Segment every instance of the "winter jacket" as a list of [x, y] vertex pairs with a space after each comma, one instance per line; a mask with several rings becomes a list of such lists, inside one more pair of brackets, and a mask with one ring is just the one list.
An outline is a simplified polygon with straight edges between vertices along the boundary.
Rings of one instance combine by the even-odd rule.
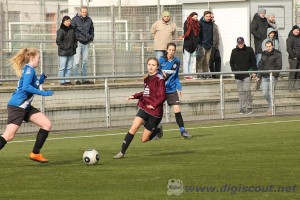
[[267, 38], [267, 33], [268, 23], [266, 18], [260, 18], [258, 14], [256, 13], [254, 16], [250, 26], [251, 33], [252, 33], [254, 37], [255, 51], [256, 54], [264, 52], [262, 50], [262, 44], [263, 40]]
[[[271, 52], [265, 51], [262, 53], [262, 55], [261, 59], [258, 65], [258, 70], [281, 70], [282, 68], [282, 57], [281, 52], [273, 48], [273, 49]], [[269, 77], [269, 73], [259, 73], [258, 76], [259, 78], [264, 77]], [[277, 72], [272, 74], [276, 79], [279, 75], [279, 73]]]
[[219, 46], [219, 41], [220, 39], [218, 27], [213, 21], [213, 46], [214, 48], [218, 48]]
[[[253, 47], [247, 47], [245, 44], [244, 47], [240, 49], [238, 46], [232, 50], [230, 61], [231, 70], [234, 71], [253, 71], [257, 70], [256, 64], [256, 60], [254, 52], [252, 48]], [[248, 73], [246, 74], [237, 74], [235, 75], [235, 79], [243, 80], [244, 79], [250, 76]]]
[[[199, 41], [198, 42], [199, 35], [198, 33], [198, 36], [195, 36], [194, 31], [192, 30], [189, 36], [185, 38], [184, 37], [183, 49], [189, 52], [189, 53], [193, 53], [195, 51]], [[187, 19], [184, 24], [184, 34], [186, 33], [188, 29], [187, 26]]]
[[[278, 50], [281, 51], [280, 48], [278, 38], [278, 31], [277, 33], [276, 29], [272, 28], [268, 28], [267, 31], [267, 37], [262, 43], [262, 50], [264, 51], [266, 50], [265, 45], [267, 41], [272, 41], [273, 43], [273, 47]], [[269, 35], [271, 32], [275, 32], [274, 38], [271, 39], [269, 36]]]
[[287, 51], [289, 55], [289, 59], [296, 59], [300, 60], [300, 35], [295, 36], [291, 30], [286, 41]]
[[93, 41], [94, 37], [94, 29], [93, 22], [91, 18], [87, 16], [85, 18], [78, 14], [72, 19], [71, 24], [72, 26], [75, 30], [76, 39], [81, 43], [83, 44], [87, 44]]
[[199, 43], [204, 49], [208, 50], [212, 47], [213, 43], [213, 23], [211, 21], [207, 22], [205, 20], [203, 16], [200, 20], [200, 28], [199, 39]]
[[74, 56], [72, 55], [76, 54], [77, 42], [74, 30], [72, 26], [67, 27], [62, 23], [60, 27], [61, 28], [57, 30], [57, 34], [56, 43], [58, 46], [58, 55], [61, 56]]
[[176, 31], [176, 25], [173, 23], [169, 22], [165, 22], [163, 19], [157, 21], [152, 25], [151, 29], [151, 33], [154, 40], [154, 50], [166, 50], [167, 48], [167, 44], [171, 42], [175, 37]]

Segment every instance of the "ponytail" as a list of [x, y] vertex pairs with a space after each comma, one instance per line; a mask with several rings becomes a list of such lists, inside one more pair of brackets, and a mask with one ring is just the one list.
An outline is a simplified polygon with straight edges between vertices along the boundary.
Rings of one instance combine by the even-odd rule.
[[19, 50], [16, 55], [9, 60], [10, 65], [13, 70], [18, 77], [21, 77], [22, 73], [23, 66], [28, 63], [29, 63], [31, 57], [33, 57], [39, 54], [39, 50], [34, 48], [25, 48], [20, 50]]

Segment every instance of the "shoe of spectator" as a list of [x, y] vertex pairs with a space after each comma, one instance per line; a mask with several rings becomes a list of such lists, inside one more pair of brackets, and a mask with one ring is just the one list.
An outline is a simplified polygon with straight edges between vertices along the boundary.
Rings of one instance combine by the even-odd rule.
[[64, 82], [59, 84], [62, 86], [66, 85], [66, 83]]
[[253, 113], [252, 108], [248, 108], [246, 112], [248, 114], [252, 114]]
[[239, 110], [241, 111], [238, 113], [242, 115], [243, 114], [245, 114], [245, 110], [243, 108]]
[[86, 81], [85, 81], [81, 84], [94, 84], [94, 83], [88, 80]]
[[76, 85], [80, 85], [83, 84], [79, 81], [76, 81], [75, 84]]
[[65, 85], [71, 86], [75, 85], [73, 83], [69, 82], [65, 82]]

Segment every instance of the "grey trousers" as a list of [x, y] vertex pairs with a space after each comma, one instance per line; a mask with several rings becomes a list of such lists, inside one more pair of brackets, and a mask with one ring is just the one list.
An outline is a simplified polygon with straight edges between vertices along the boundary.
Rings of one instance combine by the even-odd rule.
[[250, 85], [251, 87], [251, 81], [250, 77], [248, 77], [242, 80], [240, 80], [236, 79], [237, 89], [239, 93], [239, 99], [240, 109], [243, 109], [252, 108], [252, 99]]

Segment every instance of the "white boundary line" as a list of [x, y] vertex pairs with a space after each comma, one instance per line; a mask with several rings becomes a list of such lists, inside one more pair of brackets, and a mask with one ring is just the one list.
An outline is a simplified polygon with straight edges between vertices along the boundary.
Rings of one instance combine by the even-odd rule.
[[[218, 125], [213, 126], [201, 127], [187, 128], [187, 130], [207, 129], [214, 128], [234, 127], [242, 126], [257, 125], [271, 124], [286, 123], [296, 122], [300, 122], [300, 120], [290, 120], [288, 121], [282, 121], [266, 122], [262, 122], [243, 124], [238, 124], [222, 125], [218, 126]], [[72, 136], [67, 137], [53, 138], [48, 138], [47, 141], [54, 140], [74, 139], [85, 138], [102, 137], [111, 136], [124, 135], [127, 133], [113, 133], [111, 134], [101, 134], [85, 136], [76, 136], [70, 137]], [[33, 140], [14, 141], [8, 142], [11, 143], [21, 143], [30, 142], [34, 142], [36, 141], [35, 139]], [[179, 129], [167, 129], [169, 130], [164, 130], [164, 132], [174, 131]], [[139, 132], [137, 133], [142, 133], [140, 132]]]

